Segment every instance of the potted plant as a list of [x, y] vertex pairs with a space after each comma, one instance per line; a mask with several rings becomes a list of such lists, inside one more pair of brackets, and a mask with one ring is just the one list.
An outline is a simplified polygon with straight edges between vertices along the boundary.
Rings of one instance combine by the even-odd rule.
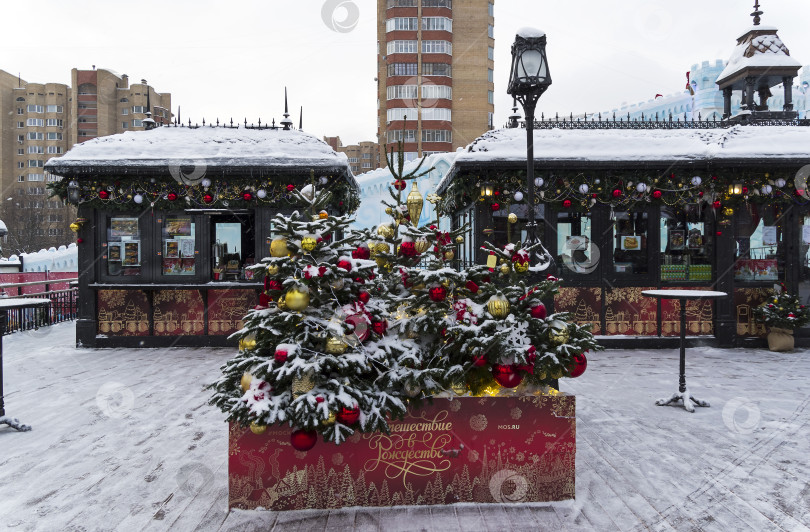
[[793, 330], [810, 322], [810, 310], [800, 303], [798, 296], [790, 294], [786, 291], [784, 284], [780, 284], [781, 289], [776, 294], [753, 311], [754, 317], [757, 322], [765, 324], [769, 329], [768, 338], [769, 350], [774, 351], [785, 351], [792, 350], [794, 346]]

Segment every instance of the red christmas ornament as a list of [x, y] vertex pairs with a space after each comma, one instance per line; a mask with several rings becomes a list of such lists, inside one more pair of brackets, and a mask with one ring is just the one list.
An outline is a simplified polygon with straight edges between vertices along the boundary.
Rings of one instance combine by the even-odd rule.
[[500, 207], [499, 203], [496, 202], [491, 204], [491, 210], [494, 212], [498, 211], [500, 208]]
[[80, 244], [84, 242], [83, 238], [80, 237], [76, 239], [76, 242]]
[[269, 304], [272, 300], [268, 295], [263, 292], [258, 295], [260, 296], [259, 297], [258, 302], [261, 307], [265, 308], [269, 306]]
[[495, 190], [494, 193], [495, 196], [499, 196], [500, 194], [501, 193], [497, 190]]
[[703, 191], [699, 191], [698, 194], [699, 197], [702, 198], [704, 194], [704, 192]]
[[349, 408], [343, 407], [336, 415], [336, 420], [341, 423], [347, 425], [352, 425], [356, 423], [359, 419], [360, 415], [360, 411], [359, 407], [355, 406], [354, 408]]
[[370, 298], [370, 294], [366, 291], [362, 291], [358, 294], [358, 298], [362, 303], [366, 304], [369, 302]]
[[370, 258], [370, 250], [367, 246], [363, 245], [352, 251], [352, 258], [356, 259], [367, 260]]
[[795, 314], [791, 312], [789, 313], [788, 313], [787, 317], [790, 318], [795, 318]]
[[385, 335], [388, 325], [386, 320], [382, 320], [380, 321], [376, 321], [372, 322], [372, 330], [376, 333], [381, 336]]
[[479, 287], [476, 283], [471, 280], [469, 280], [464, 286], [474, 294], [478, 292], [479, 288]]
[[545, 319], [547, 316], [547, 310], [544, 304], [541, 303], [536, 306], [532, 307], [530, 313], [531, 317], [537, 319]]
[[213, 202], [214, 200], [214, 196], [210, 194], [205, 194], [203, 197], [203, 199], [204, 203], [209, 204]]
[[350, 261], [343, 259], [338, 262], [337, 265], [338, 268], [341, 268], [349, 272], [352, 270], [352, 265]]
[[100, 190], [98, 194], [100, 199], [105, 200], [109, 198], [110, 194], [107, 190]]
[[170, 201], [176, 201], [178, 197], [176, 193], [173, 192], [169, 192], [166, 197]]
[[313, 448], [317, 442], [317, 433], [313, 430], [298, 429], [292, 432], [291, 437], [291, 444], [294, 449], [300, 451], [307, 451]]
[[442, 286], [438, 286], [430, 289], [429, 294], [430, 299], [436, 302], [440, 302], [445, 300], [447, 292], [446, 288]]
[[719, 200], [715, 200], [712, 205], [714, 209], [720, 209], [721, 207], [721, 203]]
[[743, 186], [741, 190], [743, 195], [747, 195], [749, 191], [748, 187], [747, 186]]
[[321, 396], [317, 396], [316, 398], [316, 402], [319, 403], [320, 403], [324, 402], [325, 398]]
[[406, 186], [406, 182], [403, 180], [395, 180], [393, 183], [394, 188], [399, 191], [405, 190]]
[[265, 276], [265, 289], [271, 291], [279, 291], [283, 289], [283, 285], [277, 280], [273, 279], [269, 279]]
[[572, 203], [571, 200], [568, 199], [564, 199], [562, 203], [563, 207], [567, 209], [571, 207]]
[[486, 356], [482, 355], [481, 356], [477, 356], [473, 358], [473, 366], [478, 367], [482, 367], [486, 366], [487, 362]]
[[417, 254], [415, 247], [415, 242], [402, 242], [399, 248], [401, 255], [405, 257], [411, 257]]
[[295, 188], [295, 186], [291, 184], [288, 184], [286, 187], [286, 188], [288, 192], [292, 192]]
[[356, 277], [355, 279], [354, 277], [354, 282], [358, 284], [365, 284], [365, 281], [360, 277]]
[[361, 343], [367, 340], [370, 335], [369, 322], [368, 317], [364, 314], [354, 314], [346, 317], [345, 322], [353, 327], [353, 333]]
[[593, 193], [591, 197], [595, 199], [598, 197], [596, 193]]
[[492, 374], [495, 381], [500, 385], [506, 388], [513, 388], [519, 385], [522, 381], [522, 377], [516, 370], [517, 368], [513, 365], [507, 365], [497, 364], [492, 366]]
[[249, 192], [244, 192], [242, 195], [243, 200], [246, 201], [250, 201], [253, 199], [253, 195]]
[[569, 368], [569, 377], [574, 378], [581, 376], [585, 371], [587, 367], [587, 359], [584, 352], [580, 354], [574, 356], [574, 362]]
[[535, 362], [537, 357], [536, 352], [536, 347], [532, 345], [527, 349], [527, 360], [529, 364], [534, 365]]
[[660, 199], [662, 195], [662, 191], [658, 190], [654, 190], [652, 194], [653, 198], [658, 199]]
[[617, 198], [621, 196], [622, 195], [622, 191], [619, 189], [614, 189], [612, 192], [612, 196], [615, 198]]
[[286, 362], [286, 361], [288, 357], [288, 352], [285, 350], [276, 350], [274, 354], [274, 360], [277, 362], [282, 363]]

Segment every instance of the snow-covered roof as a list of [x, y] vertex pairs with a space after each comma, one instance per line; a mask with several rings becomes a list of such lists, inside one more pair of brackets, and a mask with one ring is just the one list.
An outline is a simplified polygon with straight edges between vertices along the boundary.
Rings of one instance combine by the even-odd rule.
[[96, 138], [76, 145], [63, 156], [51, 159], [46, 165], [52, 173], [68, 172], [73, 168], [102, 167], [107, 169], [141, 167], [169, 167], [186, 166], [272, 168], [322, 168], [327, 167], [350, 173], [346, 154], [335, 152], [331, 147], [316, 136], [297, 130], [286, 130], [208, 127], [194, 128], [172, 127], [160, 127], [149, 131], [134, 131]]
[[776, 33], [776, 28], [763, 26], [754, 26], [739, 38], [726, 67], [717, 78], [719, 82], [733, 76], [747, 68], [755, 67], [789, 69], [793, 68], [797, 70], [801, 67], [801, 63], [790, 56], [789, 51]]

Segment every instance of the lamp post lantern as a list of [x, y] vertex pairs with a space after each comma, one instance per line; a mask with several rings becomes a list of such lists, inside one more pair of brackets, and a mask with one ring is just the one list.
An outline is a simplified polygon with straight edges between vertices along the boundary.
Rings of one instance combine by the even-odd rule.
[[527, 244], [534, 244], [536, 240], [535, 207], [534, 203], [535, 189], [533, 137], [533, 127], [536, 105], [539, 98], [548, 88], [552, 82], [548, 68], [546, 53], [546, 36], [544, 32], [531, 28], [522, 28], [517, 34], [511, 49], [512, 59], [510, 76], [507, 93], [513, 96], [523, 106], [527, 136], [527, 201], [528, 205]]

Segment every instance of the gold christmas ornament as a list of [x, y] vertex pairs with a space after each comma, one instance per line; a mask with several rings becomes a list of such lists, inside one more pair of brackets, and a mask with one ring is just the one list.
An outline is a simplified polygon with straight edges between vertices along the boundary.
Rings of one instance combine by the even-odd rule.
[[722, 211], [723, 215], [727, 216], [731, 216], [735, 213], [734, 212], [733, 208], [729, 207], [725, 207]]
[[76, 222], [72, 222], [69, 226], [72, 232], [73, 231], [75, 233], [79, 231], [82, 225]]
[[387, 214], [390, 216], [393, 215], [393, 209], [390, 207], [386, 207], [385, 212]]
[[287, 306], [285, 296], [283, 293], [279, 298], [277, 302], [278, 308], [281, 310], [286, 310]]
[[274, 276], [278, 274], [279, 272], [279, 267], [275, 264], [269, 264], [266, 269], [268, 275]]
[[245, 372], [242, 377], [240, 381], [240, 386], [243, 391], [247, 391], [250, 387], [252, 380], [253, 376], [248, 372]]
[[246, 351], [255, 349], [256, 345], [256, 341], [254, 337], [244, 338], [240, 339], [238, 344], [240, 351]]
[[430, 245], [427, 239], [423, 237], [419, 237], [414, 243], [416, 252], [420, 254], [426, 252]]
[[310, 252], [315, 249], [317, 245], [317, 241], [315, 237], [311, 236], [306, 236], [301, 240], [302, 247], [305, 251]]
[[394, 236], [395, 232], [394, 228], [389, 224], [380, 224], [377, 229], [377, 233], [384, 238], [391, 238]]
[[251, 422], [250, 427], [251, 432], [252, 432], [257, 435], [260, 435], [266, 432], [267, 428], [267, 426], [266, 425], [262, 425], [255, 422]]
[[291, 386], [291, 390], [293, 398], [296, 398], [307, 393], [313, 389], [314, 389], [314, 379], [311, 373], [306, 373], [299, 377], [294, 377]]
[[319, 218], [322, 219], [326, 219], [328, 218], [328, 214], [327, 211], [323, 210], [319, 212]]
[[464, 237], [460, 235], [455, 238], [456, 242], [460, 244], [464, 242]]
[[517, 262], [514, 264], [514, 268], [517, 273], [527, 273], [529, 269], [529, 263], [527, 262]]
[[336, 421], [336, 415], [334, 412], [330, 412], [328, 418], [324, 420], [321, 421], [321, 425], [324, 426], [329, 426], [333, 425]]
[[456, 395], [460, 396], [464, 396], [469, 393], [469, 389], [467, 386], [466, 382], [457, 382], [451, 385], [451, 389]]
[[377, 254], [388, 253], [390, 252], [390, 247], [387, 243], [381, 242], [380, 242], [376, 244], [374, 249]]
[[292, 287], [285, 295], [284, 299], [287, 306], [290, 310], [301, 312], [308, 307], [310, 300], [309, 292], [306, 290], [300, 290], [296, 287]]
[[513, 223], [512, 224], [516, 223], [518, 219], [516, 214], [514, 213], [510, 213], [507, 218], [509, 223]]
[[417, 187], [415, 179], [413, 182], [412, 188], [407, 197], [406, 202], [412, 225], [416, 227], [423, 209], [423, 198]]
[[429, 193], [426, 198], [429, 203], [434, 204], [434, 205], [440, 201], [441, 201], [441, 197], [434, 193]]
[[343, 288], [344, 284], [344, 280], [339, 278], [334, 280], [330, 283], [331, 288], [335, 290], [340, 290]]
[[289, 255], [289, 250], [287, 246], [286, 238], [280, 238], [272, 240], [270, 247], [271, 257], [284, 257]]
[[332, 354], [339, 355], [344, 353], [347, 348], [347, 344], [341, 339], [331, 336], [326, 340], [325, 352]]
[[419, 396], [421, 393], [421, 388], [417, 385], [406, 381], [403, 387], [403, 392], [409, 397], [413, 398]]
[[449, 261], [454, 259], [455, 258], [455, 254], [453, 250], [447, 250], [444, 254], [444, 258]]
[[552, 329], [550, 336], [550, 340], [557, 345], [561, 345], [567, 342], [569, 338], [569, 333], [567, 328], [562, 329]]
[[500, 272], [505, 275], [510, 274], [508, 273], [512, 270], [511, 269], [508, 263], [505, 263], [500, 266]]
[[487, 303], [487, 309], [492, 316], [497, 319], [503, 319], [508, 316], [510, 309], [510, 304], [507, 298], [501, 294], [491, 296]]
[[561, 370], [558, 368], [553, 370], [552, 369], [551, 376], [554, 379], [560, 379], [562, 376], [562, 370]]

